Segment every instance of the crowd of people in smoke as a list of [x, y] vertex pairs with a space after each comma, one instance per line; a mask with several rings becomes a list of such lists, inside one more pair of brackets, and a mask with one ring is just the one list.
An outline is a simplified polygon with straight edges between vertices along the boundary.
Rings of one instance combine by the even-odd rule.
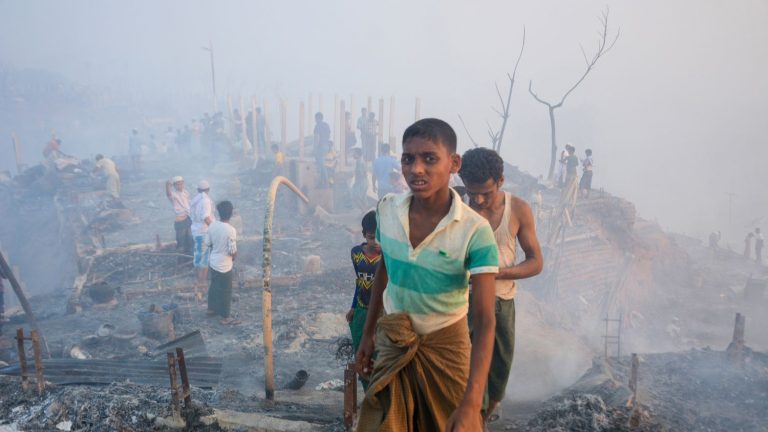
[[[350, 113], [345, 113], [344, 152], [331, 139], [331, 128], [320, 111], [315, 114], [311, 140], [305, 140], [305, 160], [316, 169], [316, 189], [332, 188], [347, 194], [352, 209], [364, 214], [361, 223], [363, 241], [349, 251], [356, 279], [350, 308], [345, 308], [363, 389], [390, 393], [388, 398], [364, 398], [358, 430], [376, 430], [385, 426], [397, 430], [412, 421], [424, 430], [443, 430], [453, 424], [489, 421], [505, 394], [514, 352], [515, 294], [518, 280], [534, 276], [543, 270], [543, 258], [535, 230], [537, 214], [543, 203], [540, 189], [529, 203], [504, 190], [504, 162], [499, 154], [487, 148], [474, 148], [459, 156], [454, 129], [439, 119], [422, 119], [407, 128], [403, 136], [401, 157], [393, 156], [390, 144], [377, 141], [379, 125], [374, 114], [363, 108], [353, 130]], [[177, 174], [165, 182], [165, 193], [172, 211], [177, 253], [189, 256], [196, 273], [199, 299], [207, 295], [207, 315], [229, 326], [241, 323], [231, 309], [234, 265], [237, 255], [237, 231], [231, 222], [235, 207], [229, 199], [216, 202], [210, 197], [211, 185], [205, 178], [197, 181], [193, 197], [187, 190], [184, 177]], [[269, 139], [267, 120], [258, 108], [244, 116], [235, 110], [230, 117], [218, 112], [175, 130], [169, 126], [161, 135], [132, 129], [127, 140], [132, 172], [143, 172], [144, 155], [162, 156], [177, 152], [207, 155], [211, 165], [226, 157], [232, 161], [246, 161], [243, 172], [256, 169], [273, 176], [285, 174], [288, 149]], [[586, 149], [582, 160], [569, 142], [558, 161], [554, 185], [589, 200], [594, 166], [591, 149]], [[107, 194], [116, 201], [120, 195], [120, 172], [114, 161], [97, 154], [93, 171], [103, 173]], [[746, 236], [744, 255], [762, 262], [763, 237], [759, 227]], [[58, 166], [69, 157], [62, 152], [60, 139], [51, 139], [43, 153], [48, 163]], [[383, 336], [422, 341], [406, 355]], [[353, 175], [347, 183], [338, 181], [341, 166]], [[445, 365], [437, 377], [425, 363]], [[717, 247], [721, 235], [710, 236], [710, 246]], [[386, 384], [397, 380], [410, 383], [402, 388]], [[408, 417], [411, 412], [429, 412], [428, 416]], [[339, 153], [349, 156], [351, 164], [340, 159]], [[440, 392], [431, 385], [440, 381]]]

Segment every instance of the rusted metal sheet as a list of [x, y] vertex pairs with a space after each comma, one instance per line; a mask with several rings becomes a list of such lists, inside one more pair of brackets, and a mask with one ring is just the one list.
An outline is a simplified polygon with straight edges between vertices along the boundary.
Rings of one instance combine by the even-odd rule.
[[[53, 383], [62, 385], [85, 384], [106, 385], [115, 382], [123, 382], [127, 381], [139, 384], [156, 385], [164, 387], [168, 385], [168, 364], [166, 358], [160, 361], [148, 360], [90, 360], [68, 359], [47, 359], [42, 361], [46, 380]], [[202, 388], [212, 388], [218, 385], [222, 367], [221, 359], [209, 357], [186, 357], [186, 367], [189, 377], [190, 385]], [[0, 375], [19, 375], [20, 369], [18, 364], [12, 364], [0, 370]]]

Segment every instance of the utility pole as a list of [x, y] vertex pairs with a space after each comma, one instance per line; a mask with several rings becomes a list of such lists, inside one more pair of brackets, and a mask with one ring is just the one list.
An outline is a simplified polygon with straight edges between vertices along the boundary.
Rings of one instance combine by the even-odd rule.
[[733, 226], [733, 221], [732, 223], [733, 218], [732, 211], [734, 198], [738, 195], [733, 192], [727, 192], [726, 194], [728, 197], [729, 205], [728, 203], [729, 214], [728, 227], [729, 237], [729, 239], [732, 234]]
[[213, 97], [213, 111], [214, 113], [218, 111], [217, 104], [216, 91], [215, 78], [214, 55], [213, 47], [212, 42], [209, 38], [209, 47], [202, 47], [202, 49], [208, 51], [210, 58], [211, 74]]

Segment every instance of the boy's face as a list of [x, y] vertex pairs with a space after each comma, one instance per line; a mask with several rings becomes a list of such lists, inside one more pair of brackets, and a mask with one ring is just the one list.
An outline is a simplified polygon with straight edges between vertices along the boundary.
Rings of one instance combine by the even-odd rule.
[[433, 196], [437, 192], [449, 186], [450, 175], [458, 172], [461, 166], [461, 159], [459, 154], [449, 152], [446, 146], [421, 137], [414, 137], [404, 143], [401, 159], [401, 166], [403, 175], [409, 187], [415, 196], [422, 198]]
[[465, 181], [465, 188], [469, 201], [471, 207], [476, 210], [483, 210], [494, 206], [499, 203], [499, 201], [503, 199], [503, 193], [501, 193], [500, 188], [503, 181], [503, 178], [497, 182], [490, 178], [486, 182], [477, 184]]
[[364, 237], [368, 246], [373, 248], [378, 251], [380, 251], [380, 245], [377, 243], [376, 238], [375, 232], [370, 232], [372, 233], [366, 232], [364, 230], [363, 235]]

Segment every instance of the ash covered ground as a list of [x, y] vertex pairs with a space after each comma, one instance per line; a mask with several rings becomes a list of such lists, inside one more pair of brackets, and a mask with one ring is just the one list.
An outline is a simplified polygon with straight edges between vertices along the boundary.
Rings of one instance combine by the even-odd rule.
[[[261, 417], [242, 420], [242, 424], [280, 419], [316, 430], [342, 430], [342, 393], [334, 389], [343, 377], [344, 341], [349, 332], [344, 316], [352, 300], [353, 278], [348, 249], [361, 241], [358, 213], [340, 204], [333, 213], [302, 211], [285, 190], [275, 212], [272, 274], [276, 388], [281, 389], [302, 369], [310, 374], [302, 390], [278, 390], [276, 405], [265, 404], [262, 316], [262, 235], [267, 180], [235, 162], [218, 164], [209, 169], [200, 160], [149, 160], [141, 172], [124, 175], [122, 200], [125, 208], [116, 212], [104, 206], [90, 179], [74, 179], [40, 196], [41, 185], [6, 184], [1, 215], [10, 222], [2, 227], [9, 257], [25, 262], [19, 275], [26, 281], [34, 311], [53, 357], [151, 361], [148, 354], [171, 337], [155, 338], [143, 334], [139, 314], [155, 306], [175, 307], [174, 337], [199, 330], [209, 355], [221, 359], [223, 369], [217, 386], [209, 390], [194, 388], [195, 417], [188, 425], [202, 431], [236, 427], [218, 421], [245, 413]], [[756, 331], [767, 324], [765, 296], [751, 297], [744, 289], [750, 278], [765, 278], [765, 269], [729, 250], [707, 248], [695, 239], [667, 234], [654, 224], [636, 217], [631, 204], [603, 193], [576, 205], [573, 223], [559, 240], [551, 234], [560, 192], [545, 189], [539, 230], [548, 263], [541, 277], [522, 283], [517, 300], [517, 342], [513, 373], [500, 419], [490, 425], [492, 430], [655, 430], [766, 430], [766, 355], [768, 335]], [[30, 430], [65, 428], [72, 430], [139, 430], [172, 428], [169, 386], [117, 382], [104, 386], [51, 386], [42, 398], [32, 390], [22, 393], [17, 376], [0, 380], [0, 427]], [[236, 205], [239, 240], [233, 313], [242, 324], [230, 327], [205, 316], [206, 306], [188, 260], [174, 254], [171, 208], [164, 195], [164, 180], [180, 173], [188, 179], [188, 188], [201, 178], [210, 180], [213, 200], [229, 199]], [[627, 361], [603, 361], [604, 317], [622, 318], [622, 353], [637, 352], [641, 355], [637, 409], [628, 408]], [[736, 311], [747, 315], [746, 343], [754, 348], [742, 369], [723, 361], [723, 350], [730, 340]], [[30, 328], [13, 304], [2, 333], [9, 342], [18, 326]], [[98, 303], [89, 290], [101, 284], [115, 289], [114, 301]], [[512, 191], [528, 197], [530, 183], [509, 175]], [[28, 264], [39, 249], [44, 271]], [[5, 362], [17, 362], [14, 349], [5, 349]], [[13, 240], [26, 231], [24, 246]], [[23, 230], [31, 222], [37, 230]], [[629, 427], [634, 415], [638, 426]]]

